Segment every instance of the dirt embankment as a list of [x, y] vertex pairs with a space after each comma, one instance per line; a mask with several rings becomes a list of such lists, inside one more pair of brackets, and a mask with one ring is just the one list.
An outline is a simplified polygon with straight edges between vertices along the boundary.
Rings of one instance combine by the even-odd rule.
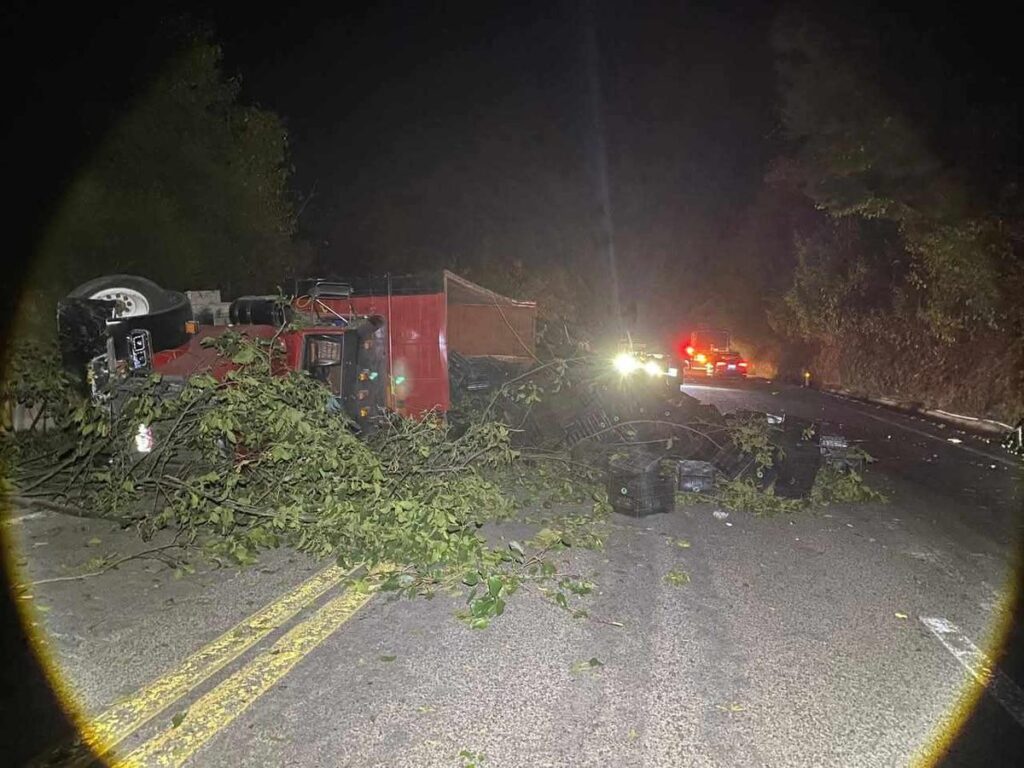
[[822, 346], [809, 365], [819, 384], [836, 386], [869, 396], [888, 397], [930, 409], [938, 409], [1015, 424], [1024, 416], [1024, 340], [991, 337], [946, 346], [924, 345], [901, 349], [890, 347], [867, 338], [853, 338], [843, 345]]
[[754, 375], [799, 383], [805, 371], [810, 371], [815, 385], [842, 388], [863, 396], [889, 398], [926, 409], [937, 409], [1014, 424], [1024, 417], [1024, 337], [1012, 334], [982, 334], [968, 341], [940, 345], [909, 328], [902, 333], [898, 344], [865, 334], [846, 334], [841, 341], [827, 343], [769, 340], [758, 342], [738, 340], [737, 345], [752, 363]]

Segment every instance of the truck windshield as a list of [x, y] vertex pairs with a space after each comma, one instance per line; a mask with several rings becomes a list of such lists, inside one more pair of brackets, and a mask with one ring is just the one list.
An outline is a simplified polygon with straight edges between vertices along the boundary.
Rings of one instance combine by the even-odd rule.
[[313, 378], [326, 384], [333, 395], [341, 396], [343, 392], [342, 362], [344, 341], [342, 335], [318, 335], [308, 337], [306, 345], [305, 368]]

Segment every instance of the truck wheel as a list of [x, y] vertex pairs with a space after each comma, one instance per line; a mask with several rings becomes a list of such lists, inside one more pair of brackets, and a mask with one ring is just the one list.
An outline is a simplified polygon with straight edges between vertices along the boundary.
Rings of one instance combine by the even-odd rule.
[[115, 317], [131, 317], [149, 314], [167, 306], [166, 291], [152, 281], [138, 276], [128, 275], [109, 275], [93, 279], [79, 286], [68, 294], [70, 298], [81, 298], [97, 300], [114, 301], [117, 305]]
[[112, 301], [116, 303], [114, 314], [121, 322], [107, 326], [113, 337], [118, 358], [127, 354], [127, 333], [134, 329], [145, 329], [150, 332], [154, 352], [180, 346], [188, 340], [185, 323], [192, 319], [192, 309], [187, 297], [182, 293], [163, 289], [151, 280], [134, 275], [107, 275], [84, 283], [69, 293], [69, 298]]
[[187, 342], [189, 336], [186, 329], [186, 323], [193, 318], [191, 305], [184, 293], [169, 291], [164, 291], [163, 303], [164, 307], [146, 314], [124, 318], [120, 325], [124, 332], [115, 335], [118, 358], [127, 354], [127, 333], [135, 329], [147, 329], [150, 333], [154, 352], [177, 347]]

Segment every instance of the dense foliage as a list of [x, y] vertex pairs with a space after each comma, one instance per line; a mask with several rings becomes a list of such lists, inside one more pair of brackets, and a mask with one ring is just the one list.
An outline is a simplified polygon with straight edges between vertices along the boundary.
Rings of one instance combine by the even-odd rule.
[[[555, 603], [566, 608], [577, 580], [558, 571], [544, 556], [569, 544], [598, 546], [577, 518], [552, 519], [535, 543], [515, 542], [493, 548], [479, 532], [484, 523], [509, 517], [519, 502], [508, 490], [528, 474], [504, 424], [482, 416], [454, 430], [439, 418], [389, 420], [375, 435], [359, 437], [332, 402], [328, 390], [303, 372], [272, 376], [277, 346], [226, 333], [217, 345], [237, 365], [222, 382], [203, 374], [175, 384], [156, 375], [124, 380], [105, 402], [80, 401], [63, 415], [64, 440], [58, 444], [4, 439], [10, 472], [8, 488], [27, 500], [39, 496], [137, 527], [148, 536], [163, 528], [175, 531], [183, 549], [237, 564], [253, 563], [261, 550], [284, 545], [352, 567], [369, 568], [383, 587], [421, 595], [443, 587], [469, 590], [466, 620], [480, 628], [503, 610], [505, 597], [526, 581], [543, 587]], [[539, 496], [592, 507], [598, 520], [606, 507], [586, 473], [561, 472], [556, 477], [533, 471]], [[148, 428], [154, 440], [150, 451], [137, 450]]]
[[[792, 152], [776, 169], [776, 175], [795, 185], [836, 222], [854, 221], [846, 227], [866, 232], [856, 254], [848, 254], [839, 270], [822, 268], [827, 277], [843, 278], [843, 270], [854, 270], [852, 290], [857, 290], [872, 273], [885, 270], [894, 259], [905, 265], [891, 285], [901, 299], [909, 293], [916, 312], [939, 341], [953, 341], [959, 332], [982, 326], [1007, 332], [1017, 320], [1008, 310], [1020, 297], [1005, 290], [1019, 284], [1021, 265], [1012, 252], [1019, 235], [1008, 209], [970, 190], [955, 166], [944, 162], [930, 150], [926, 136], [872, 78], [871, 64], [855, 51], [836, 46], [833, 38], [807, 22], [785, 17], [777, 27], [775, 38], [782, 94], [781, 116]], [[899, 247], [886, 249], [872, 235], [874, 221], [887, 224]], [[796, 289], [805, 289], [814, 276], [805, 258], [796, 279]], [[835, 289], [821, 291], [826, 297], [850, 288], [839, 279]]]
[[[1016, 181], [1019, 171], [1000, 132], [1005, 132], [1007, 105], [962, 110], [953, 126], [936, 117], [934, 101], [917, 97], [920, 87], [900, 87], [900, 73], [892, 67], [894, 52], [879, 50], [860, 26], [807, 10], [781, 12], [775, 24], [772, 42], [777, 68], [779, 119], [775, 161], [771, 163], [763, 190], [724, 237], [705, 284], [703, 314], [730, 327], [754, 360], [769, 362], [760, 373], [796, 376], [811, 368], [816, 381], [1014, 422], [1024, 413], [1024, 259], [1021, 254], [1024, 202]], [[1000, 146], [1003, 154], [994, 166], [978, 168], [978, 157], [997, 157]]]
[[239, 102], [239, 81], [222, 72], [220, 47], [201, 37], [187, 39], [99, 142], [92, 155], [73, 176], [39, 246], [27, 309], [36, 309], [49, 329], [54, 301], [77, 284], [106, 273], [135, 273], [144, 275], [169, 289], [219, 288], [237, 293], [265, 289], [267, 280], [281, 277], [288, 268], [297, 268], [304, 255], [292, 239], [296, 219], [288, 184], [290, 172], [286, 132], [280, 119], [271, 112]]

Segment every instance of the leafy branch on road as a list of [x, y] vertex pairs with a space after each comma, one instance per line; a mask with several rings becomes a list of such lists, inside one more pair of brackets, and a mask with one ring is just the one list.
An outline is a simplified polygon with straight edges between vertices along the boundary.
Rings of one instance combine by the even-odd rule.
[[[561, 580], [549, 556], [573, 543], [597, 544], [583, 519], [567, 522], [553, 539], [492, 547], [479, 532], [483, 523], [510, 518], [522, 502], [508, 491], [522, 476], [534, 474], [547, 497], [576, 504], [585, 499], [600, 513], [608, 505], [585, 469], [578, 467], [552, 472], [546, 456], [528, 460], [510, 445], [511, 429], [501, 422], [479, 419], [455, 429], [434, 416], [418, 420], [391, 418], [374, 435], [358, 438], [343, 414], [331, 412], [329, 391], [302, 371], [277, 375], [273, 341], [251, 340], [229, 332], [216, 343], [236, 367], [222, 381], [200, 374], [176, 385], [157, 376], [131, 378], [105, 403], [82, 401], [69, 408], [63, 418], [63, 440], [45, 462], [21, 463], [23, 440], [5, 439], [4, 455], [12, 457], [11, 495], [41, 495], [47, 503], [64, 505], [139, 527], [146, 539], [163, 529], [174, 530], [207, 556], [240, 564], [253, 563], [261, 550], [286, 545], [347, 567], [365, 565], [384, 590], [411, 596], [464, 589], [468, 607], [463, 617], [471, 626], [482, 627], [504, 611], [505, 601], [523, 583], [544, 584], [559, 593], [574, 589], [575, 580]], [[153, 450], [140, 453], [135, 447], [142, 427], [153, 435]], [[97, 575], [118, 565], [120, 560], [97, 570]]]
[[[171, 543], [121, 557], [115, 558], [110, 556], [97, 558], [95, 564], [100, 566], [95, 570], [79, 574], [61, 576], [41, 579], [19, 585], [19, 588], [25, 589], [44, 584], [74, 581], [101, 576], [130, 561], [154, 557], [173, 567], [180, 567], [180, 561], [174, 560], [169, 562], [159, 555], [164, 555], [171, 550], [187, 551], [187, 544]], [[180, 569], [175, 573], [182, 573]], [[185, 565], [186, 571], [189, 566]]]

